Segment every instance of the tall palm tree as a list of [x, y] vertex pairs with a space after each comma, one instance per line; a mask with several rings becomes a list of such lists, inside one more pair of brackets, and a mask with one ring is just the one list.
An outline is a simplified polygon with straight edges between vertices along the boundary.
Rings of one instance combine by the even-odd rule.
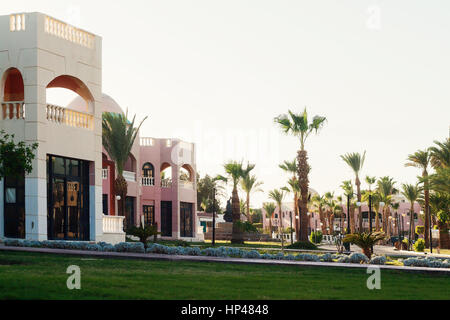
[[[395, 213], [395, 217], [398, 218], [398, 210], [400, 206], [400, 203], [396, 202], [392, 202], [394, 203], [391, 203], [391, 207], [394, 211]], [[398, 231], [400, 227], [400, 225], [397, 225], [397, 228], [394, 228]], [[399, 220], [397, 220], [396, 223], [399, 224]], [[398, 236], [400, 236], [399, 232], [397, 232], [398, 234]], [[394, 233], [395, 235], [395, 230]]]
[[327, 226], [328, 224], [327, 230], [327, 234], [332, 234], [333, 231], [334, 217], [336, 207], [336, 203], [334, 199], [334, 193], [330, 192], [326, 192], [324, 195], [326, 207], [326, 212]]
[[389, 237], [390, 233], [389, 219], [390, 213], [390, 205], [392, 202], [392, 195], [398, 192], [397, 191], [394, 186], [396, 182], [390, 176], [385, 176], [380, 178], [377, 182], [377, 189], [380, 196], [380, 201], [385, 203], [382, 214], [383, 216], [383, 230]]
[[352, 186], [351, 180], [345, 180], [347, 181], [343, 181], [341, 185], [341, 188], [344, 192], [345, 197], [346, 195], [347, 201], [349, 198], [351, 202], [350, 205], [349, 212], [347, 212], [347, 217], [349, 223], [350, 221], [350, 230], [347, 230], [353, 233], [355, 233], [355, 229], [354, 214], [355, 206], [353, 201], [352, 201], [354, 193], [353, 184]]
[[283, 190], [275, 189], [270, 191], [269, 192], [269, 198], [275, 201], [278, 207], [279, 225], [279, 233], [281, 238], [282, 250], [284, 250], [284, 244], [283, 229], [282, 208], [282, 202], [285, 196], [285, 194]]
[[322, 234], [326, 234], [326, 217], [325, 219], [327, 201], [324, 195], [317, 194], [312, 197], [312, 202], [314, 206], [315, 212], [319, 214], [319, 218], [321, 223], [321, 228]]
[[296, 175], [297, 175], [298, 168], [297, 161], [294, 157], [293, 161], [286, 160], [278, 166], [287, 173], [292, 175], [288, 182], [290, 188], [290, 192], [292, 192], [294, 196], [294, 210], [295, 222], [296, 240], [299, 241], [300, 237], [299, 232], [299, 228], [298, 205], [298, 200], [300, 196], [300, 186]]
[[425, 220], [425, 243], [426, 247], [429, 247], [429, 237], [430, 229], [429, 225], [430, 217], [430, 212], [429, 199], [430, 195], [429, 182], [427, 178], [428, 176], [428, 168], [430, 164], [431, 160], [431, 154], [429, 150], [420, 150], [412, 154], [408, 155], [407, 161], [405, 164], [406, 167], [413, 167], [418, 168], [422, 170], [422, 174], [424, 191], [424, 198], [425, 204], [424, 202]]
[[432, 165], [435, 169], [440, 168], [449, 168], [450, 166], [450, 138], [447, 138], [444, 142], [434, 141], [434, 142], [436, 146], [433, 146], [429, 148], [431, 155], [431, 163]]
[[[232, 232], [232, 236], [231, 243], [243, 243], [242, 231], [236, 222], [240, 221], [240, 214], [241, 214], [239, 197], [238, 192], [238, 186], [242, 178], [248, 174], [254, 167], [254, 165], [248, 164], [245, 169], [242, 162], [233, 161], [229, 161], [223, 165], [226, 173], [231, 180], [233, 185], [232, 196], [232, 213], [233, 221]], [[216, 178], [223, 181], [228, 181], [227, 178], [220, 175], [219, 174]]]
[[294, 224], [296, 235], [296, 241], [300, 240], [299, 239], [299, 225], [297, 217], [298, 215], [298, 205], [296, 202], [298, 201], [300, 194], [300, 188], [298, 180], [294, 177], [293, 177], [288, 180], [288, 186], [282, 188], [282, 190], [286, 191], [288, 193], [293, 193], [294, 195], [294, 210], [295, 226]]
[[[102, 144], [109, 156], [115, 163], [118, 175], [114, 182], [114, 187], [116, 195], [120, 196], [118, 211], [120, 216], [125, 216], [125, 203], [128, 187], [127, 182], [123, 176], [124, 167], [129, 157], [133, 145], [141, 126], [147, 118], [146, 116], [135, 128], [135, 115], [130, 123], [128, 120], [128, 110], [126, 114], [106, 112], [102, 114]], [[125, 228], [129, 227], [128, 225], [129, 221], [125, 217]]]
[[[368, 195], [370, 195], [370, 198], [365, 201], [371, 202], [370, 199], [372, 199], [372, 191], [371, 187], [376, 181], [376, 177], [366, 176], [365, 180], [369, 187]], [[371, 208], [369, 208], [369, 212], [368, 217], [370, 219], [372, 219], [372, 215]], [[371, 220], [369, 220], [369, 228], [371, 224]], [[369, 232], [372, 232], [372, 230], [369, 230]], [[379, 231], [378, 229], [377, 231]]]
[[268, 202], [263, 204], [263, 207], [266, 212], [266, 218], [269, 219], [269, 233], [271, 237], [272, 235], [272, 220], [273, 214], [276, 208], [276, 205], [272, 202]]
[[[366, 152], [364, 151], [363, 155], [362, 155], [358, 153], [348, 153], [340, 157], [351, 167], [355, 174], [355, 184], [357, 188], [357, 198], [360, 203], [361, 201], [361, 191], [360, 187], [361, 183], [359, 178], [359, 174], [363, 166], [365, 160], [365, 156]], [[362, 232], [363, 230], [362, 210], [361, 206], [358, 207], [359, 225], [359, 232]]]
[[246, 215], [249, 222], [253, 222], [252, 221], [250, 213], [250, 194], [253, 192], [260, 192], [264, 191], [260, 188], [259, 187], [264, 183], [256, 179], [258, 178], [254, 175], [250, 175], [248, 172], [241, 180], [241, 187], [246, 194]]
[[[371, 196], [372, 208], [375, 212], [375, 229], [377, 232], [380, 231], [380, 226], [379, 211], [381, 198], [380, 194], [376, 191], [372, 190], [373, 191], [362, 191], [362, 201], [367, 202], [369, 201], [369, 195]], [[373, 230], [368, 231], [373, 233]], [[371, 214], [370, 217], [371, 219]]]
[[409, 238], [409, 247], [411, 244], [412, 238], [414, 234], [415, 230], [414, 221], [414, 203], [418, 200], [421, 195], [422, 190], [420, 186], [418, 184], [414, 185], [410, 184], [402, 184], [402, 192], [401, 192], [410, 203], [410, 217]]
[[326, 121], [326, 117], [314, 115], [313, 120], [309, 121], [307, 112], [305, 107], [303, 113], [296, 114], [288, 110], [288, 114], [282, 114], [274, 119], [275, 123], [279, 125], [282, 131], [287, 134], [291, 134], [299, 139], [300, 145], [300, 149], [297, 153], [297, 171], [300, 188], [300, 211], [299, 216], [301, 233], [300, 238], [301, 241], [308, 241], [308, 232], [307, 228], [308, 218], [307, 214], [308, 210], [308, 202], [309, 180], [308, 176], [310, 169], [308, 162], [307, 152], [305, 149], [305, 144], [308, 137], [313, 133], [317, 133], [324, 125]]

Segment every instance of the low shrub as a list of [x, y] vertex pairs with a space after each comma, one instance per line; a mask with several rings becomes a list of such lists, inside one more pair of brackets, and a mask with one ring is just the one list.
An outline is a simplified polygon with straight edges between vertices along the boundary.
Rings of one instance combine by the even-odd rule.
[[360, 263], [365, 263], [369, 262], [369, 260], [365, 254], [359, 253], [352, 253], [349, 257], [350, 264], [351, 263], [357, 263], [362, 264]]
[[414, 250], [417, 252], [424, 252], [425, 248], [425, 240], [421, 238], [417, 240], [413, 245]]
[[321, 261], [326, 262], [333, 262], [333, 255], [329, 253], [326, 253], [326, 254], [319, 256]]
[[322, 240], [323, 236], [322, 232], [320, 231], [312, 231], [309, 237], [310, 242], [317, 244], [320, 244]]
[[369, 264], [381, 265], [385, 265], [387, 260], [385, 256], [375, 256], [370, 259]]
[[296, 260], [301, 261], [308, 261], [319, 262], [320, 260], [319, 256], [318, 255], [310, 254], [300, 254], [296, 256]]
[[318, 248], [315, 244], [308, 241], [299, 241], [285, 247], [288, 249], [296, 249], [313, 250], [317, 250]]

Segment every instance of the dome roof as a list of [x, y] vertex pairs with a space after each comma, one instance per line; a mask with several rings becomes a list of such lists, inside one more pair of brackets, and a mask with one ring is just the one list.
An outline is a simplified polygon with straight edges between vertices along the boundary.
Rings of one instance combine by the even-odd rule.
[[[125, 114], [124, 113], [122, 109], [115, 100], [108, 95], [106, 94], [102, 94], [102, 112], [109, 112]], [[77, 96], [73, 101], [69, 103], [67, 107], [70, 109], [81, 112], [86, 112], [86, 103], [84, 99], [80, 96]]]

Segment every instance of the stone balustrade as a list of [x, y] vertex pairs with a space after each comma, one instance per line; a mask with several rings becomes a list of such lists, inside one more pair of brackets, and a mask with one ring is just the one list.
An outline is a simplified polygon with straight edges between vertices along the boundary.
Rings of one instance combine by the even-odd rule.
[[93, 115], [81, 112], [76, 111], [59, 106], [48, 104], [46, 106], [46, 116], [48, 121], [73, 127], [82, 128], [86, 129], [93, 130], [94, 126], [94, 119]]
[[14, 119], [25, 119], [25, 105], [23, 101], [6, 101], [8, 102], [3, 102], [1, 103], [2, 113], [2, 118], [3, 120]]

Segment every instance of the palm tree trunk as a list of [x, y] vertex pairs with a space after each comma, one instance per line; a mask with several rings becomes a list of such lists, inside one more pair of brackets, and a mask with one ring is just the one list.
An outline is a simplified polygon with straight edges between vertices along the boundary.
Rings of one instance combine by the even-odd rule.
[[308, 177], [309, 171], [309, 167], [307, 159], [307, 152], [304, 150], [300, 150], [297, 157], [298, 169], [298, 176], [301, 194], [300, 205], [299, 217], [300, 225], [300, 241], [308, 241], [308, 232], [307, 228], [308, 218], [307, 214], [308, 208], [308, 192], [309, 182]]
[[413, 245], [412, 244], [412, 240], [415, 238], [414, 235], [415, 230], [414, 225], [414, 205], [412, 202], [410, 210], [410, 233], [409, 246]]
[[250, 194], [251, 193], [247, 192], [246, 205], [246, 209], [247, 217], [249, 222], [252, 223], [252, 218], [250, 214], [250, 209], [249, 205], [250, 201]]
[[282, 217], [281, 206], [281, 202], [279, 205], [279, 233], [281, 238], [281, 242], [282, 252], [284, 252], [284, 242], [283, 225]]
[[243, 243], [242, 234], [242, 230], [238, 227], [237, 222], [240, 221], [240, 208], [238, 192], [236, 187], [234, 187], [232, 193], [232, 216], [233, 220], [232, 231], [232, 236], [231, 243]]
[[378, 209], [376, 209], [376, 231], [379, 232], [380, 230], [380, 222]]
[[[425, 182], [424, 185], [425, 215], [425, 221], [424, 225], [425, 229], [424, 236], [425, 244], [426, 248], [429, 248], [430, 244], [429, 242], [430, 224], [429, 225], [430, 220], [430, 216], [429, 195], [429, 191], [428, 182]], [[423, 175], [424, 178], [426, 178], [428, 174], [425, 172]]]
[[299, 241], [300, 237], [299, 232], [299, 219], [297, 219], [298, 215], [298, 200], [297, 193], [294, 192], [294, 220], [296, 237], [296, 241]]
[[[362, 212], [362, 208], [360, 205], [358, 208], [359, 227], [359, 232], [363, 232], [363, 223]], [[357, 196], [358, 202], [361, 202], [361, 195], [360, 184], [361, 184], [358, 176], [357, 175], [355, 182], [355, 184], [357, 188]]]
[[350, 222], [350, 231], [352, 234], [355, 233], [355, 209], [354, 205], [351, 205], [350, 208], [350, 212], [349, 216]]

